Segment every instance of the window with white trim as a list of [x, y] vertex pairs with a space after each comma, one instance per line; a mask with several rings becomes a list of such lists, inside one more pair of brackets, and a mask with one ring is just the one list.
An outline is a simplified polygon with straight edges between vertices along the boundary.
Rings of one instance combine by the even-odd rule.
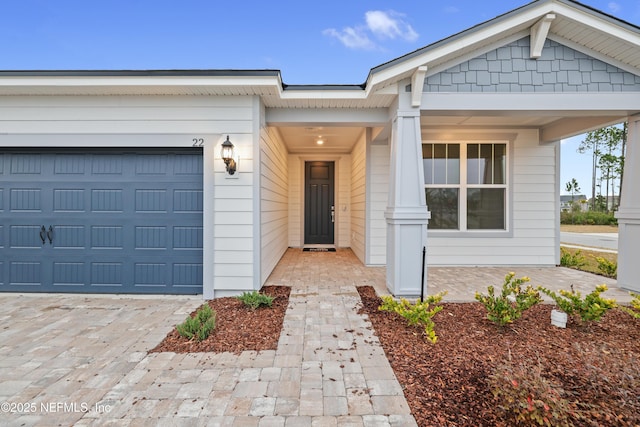
[[503, 142], [462, 142], [450, 143], [431, 142], [422, 144], [426, 200], [431, 216], [428, 226], [428, 230], [448, 230], [469, 231], [482, 230], [503, 231], [507, 229], [507, 144]]

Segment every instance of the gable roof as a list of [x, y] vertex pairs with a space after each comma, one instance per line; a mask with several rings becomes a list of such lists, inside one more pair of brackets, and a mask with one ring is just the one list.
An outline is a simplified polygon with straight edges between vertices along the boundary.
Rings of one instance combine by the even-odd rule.
[[528, 4], [383, 64], [373, 68], [369, 74], [366, 85], [371, 91], [391, 85], [412, 75], [419, 66], [427, 66], [427, 76], [431, 75], [500, 46], [530, 35], [534, 26], [547, 17], [551, 18], [547, 36], [559, 43], [611, 64], [636, 75], [640, 75], [640, 27], [634, 25], [573, 0], [536, 0]]
[[0, 71], [0, 95], [256, 95], [260, 95], [268, 107], [303, 108], [371, 108], [388, 107], [397, 98], [397, 82], [412, 77], [419, 69], [428, 76], [491, 50], [532, 34], [542, 20], [550, 23], [543, 36], [636, 75], [640, 75], [640, 27], [634, 25], [572, 0], [537, 0], [521, 7], [371, 69], [365, 83], [360, 85], [284, 85], [278, 70], [217, 70], [75, 71]]

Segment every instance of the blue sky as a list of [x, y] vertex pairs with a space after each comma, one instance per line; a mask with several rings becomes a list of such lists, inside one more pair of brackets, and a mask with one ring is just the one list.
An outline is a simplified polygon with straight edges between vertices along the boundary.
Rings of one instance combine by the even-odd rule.
[[[371, 68], [526, 4], [528, 0], [452, 0], [444, 2], [421, 0], [264, 1], [170, 0], [0, 0], [0, 70], [61, 69], [280, 69], [284, 82], [290, 84], [358, 84], [364, 82]], [[583, 189], [590, 188], [590, 157], [575, 154], [576, 143], [568, 142], [563, 145], [563, 183], [575, 176]], [[640, 0], [582, 0], [585, 4], [640, 26]]]

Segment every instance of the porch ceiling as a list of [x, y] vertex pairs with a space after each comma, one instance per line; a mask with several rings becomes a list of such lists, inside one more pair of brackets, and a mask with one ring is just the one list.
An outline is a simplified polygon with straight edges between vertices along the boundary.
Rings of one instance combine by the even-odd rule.
[[590, 112], [554, 111], [537, 112], [525, 111], [496, 111], [452, 111], [440, 112], [436, 111], [422, 112], [421, 125], [423, 131], [430, 129], [449, 132], [453, 130], [480, 128], [504, 129], [527, 128], [534, 128], [540, 130], [541, 140], [546, 142], [563, 139], [606, 126], [625, 121], [630, 112], [624, 111]]
[[[307, 126], [282, 126], [278, 127], [281, 136], [289, 152], [293, 154], [299, 153], [302, 154], [343, 154], [350, 153], [358, 139], [364, 131], [364, 127], [348, 126], [343, 126], [339, 127], [319, 125], [309, 125]], [[324, 142], [321, 145], [316, 142], [320, 139]]]

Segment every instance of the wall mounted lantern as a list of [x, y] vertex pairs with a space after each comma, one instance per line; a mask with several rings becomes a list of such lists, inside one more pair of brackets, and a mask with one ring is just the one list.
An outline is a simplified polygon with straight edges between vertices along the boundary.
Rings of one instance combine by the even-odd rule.
[[230, 175], [235, 175], [237, 165], [235, 159], [234, 146], [227, 135], [227, 140], [223, 142], [221, 150], [221, 157], [225, 164], [227, 173]]

